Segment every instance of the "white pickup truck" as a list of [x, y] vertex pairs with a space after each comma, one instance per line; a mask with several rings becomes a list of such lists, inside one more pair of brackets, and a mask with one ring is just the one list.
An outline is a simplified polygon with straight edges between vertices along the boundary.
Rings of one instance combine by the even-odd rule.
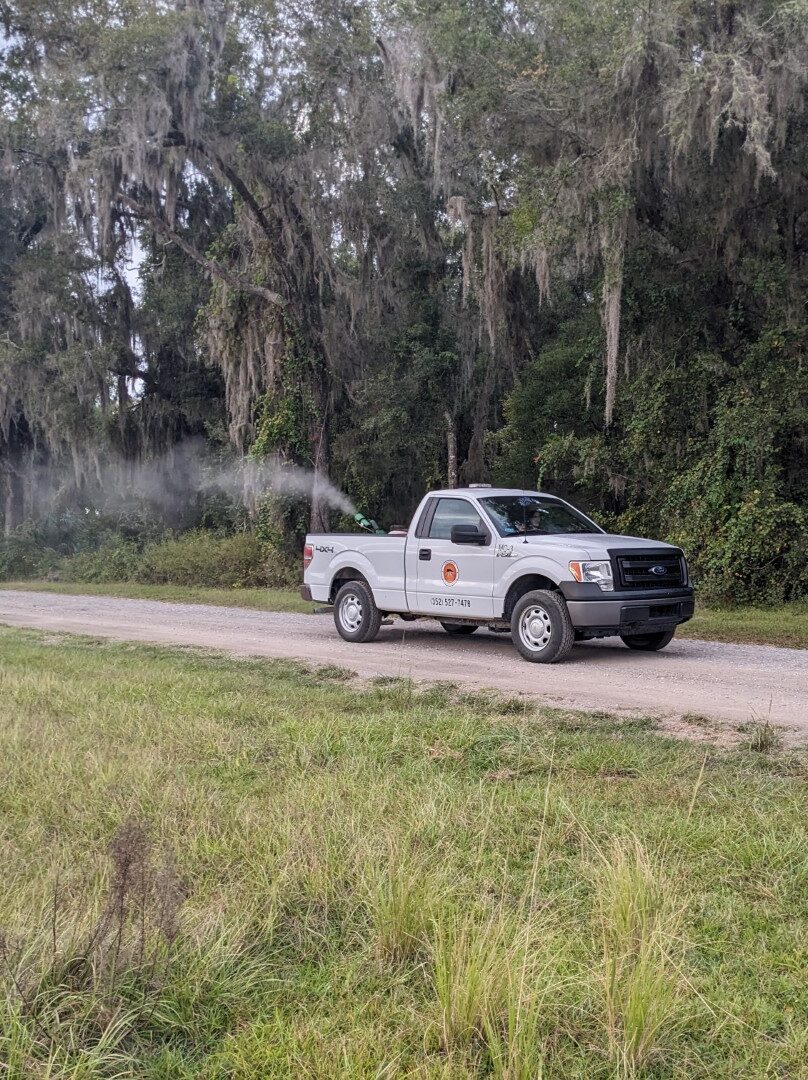
[[629, 648], [646, 651], [663, 649], [673, 637], [676, 626], [693, 616], [694, 602], [684, 554], [675, 546], [646, 539], [609, 534], [564, 500], [544, 493], [473, 485], [467, 488], [432, 491], [423, 499], [406, 534], [402, 529], [387, 535], [336, 533], [308, 535], [305, 540], [303, 597], [333, 607], [336, 629], [345, 640], [366, 643], [377, 636], [384, 616], [437, 619], [450, 635], [467, 635], [486, 625], [494, 631], [510, 631], [515, 646], [527, 661], [547, 663], [565, 660], [575, 641], [618, 635]]

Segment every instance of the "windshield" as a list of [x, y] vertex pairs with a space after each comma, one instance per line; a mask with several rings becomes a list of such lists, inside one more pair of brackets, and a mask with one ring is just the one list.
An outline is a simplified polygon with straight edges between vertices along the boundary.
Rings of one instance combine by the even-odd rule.
[[601, 533], [600, 529], [571, 507], [555, 499], [537, 496], [504, 496], [483, 498], [481, 501], [501, 536], [561, 534]]

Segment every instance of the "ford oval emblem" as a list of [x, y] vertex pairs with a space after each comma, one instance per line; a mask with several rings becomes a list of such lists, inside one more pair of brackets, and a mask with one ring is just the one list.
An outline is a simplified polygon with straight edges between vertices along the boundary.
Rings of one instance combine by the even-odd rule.
[[667, 568], [662, 565], [655, 565], [650, 568], [652, 573], [655, 575], [660, 576], [667, 574]]

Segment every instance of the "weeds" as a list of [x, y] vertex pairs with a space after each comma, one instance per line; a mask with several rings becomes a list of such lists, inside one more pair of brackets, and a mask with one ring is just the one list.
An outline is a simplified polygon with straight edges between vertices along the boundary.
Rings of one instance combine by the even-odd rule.
[[441, 1009], [441, 1027], [444, 1046], [448, 1050], [484, 1038], [488, 1026], [496, 1028], [501, 1017], [506, 1013], [513, 970], [518, 967], [524, 943], [519, 927], [501, 911], [490, 914], [479, 921], [453, 910], [436, 923], [433, 960], [435, 990]]
[[757, 721], [752, 726], [752, 735], [747, 745], [748, 749], [756, 753], [769, 754], [779, 750], [782, 746], [783, 740], [782, 735], [776, 728], [772, 726], [768, 718], [764, 721]]
[[27, 1046], [26, 1054], [62, 1054], [66, 1046], [99, 1053], [114, 1050], [136, 1026], [145, 1024], [155, 1008], [172, 959], [184, 893], [169, 852], [156, 862], [147, 832], [139, 823], [127, 822], [115, 833], [108, 850], [110, 866], [108, 890], [99, 915], [92, 915], [92, 896], [84, 892], [75, 897], [56, 880], [46, 926], [33, 941], [12, 943], [7, 935], [0, 936], [0, 966], [7, 1014], [15, 1020], [17, 1047]]
[[[807, 1034], [802, 1012], [806, 825], [804, 768], [796, 750], [787, 770], [775, 756], [697, 748], [618, 720], [577, 717], [574, 731], [540, 708], [523, 720], [403, 684], [369, 689], [281, 663], [62, 639], [57, 649], [35, 636], [0, 630], [0, 826], [3, 1017], [0, 1023], [0, 1074], [19, 1080], [177, 1080], [401, 1077], [485, 1080], [611, 1080], [664, 1075], [669, 1080], [733, 1080], [736, 1076], [802, 1075]], [[103, 860], [86, 860], [126, 820], [149, 821], [179, 859], [187, 889], [160, 844], [134, 823], [119, 830]]]
[[424, 950], [428, 943], [431, 916], [444, 895], [444, 888], [436, 874], [431, 873], [424, 862], [401, 848], [394, 841], [389, 843], [385, 855], [372, 860], [366, 867], [363, 884], [365, 900], [378, 953], [383, 960], [398, 965], [414, 961]]
[[349, 682], [357, 677], [354, 671], [335, 665], [320, 665], [314, 669], [314, 673], [317, 679], [325, 681], [340, 682]]
[[680, 932], [680, 916], [674, 907], [667, 887], [652, 864], [643, 846], [635, 837], [630, 840], [616, 840], [605, 853], [598, 881], [598, 907], [602, 942], [605, 1007], [609, 1050], [621, 1077], [634, 1078], [657, 1051], [663, 1038], [673, 1033], [678, 1007], [678, 990], [675, 970], [670, 954]]
[[488, 1055], [492, 1075], [498, 1080], [541, 1080], [544, 1076], [544, 1059], [541, 1036], [541, 1022], [547, 994], [523, 985], [523, 978], [509, 981], [504, 1013], [498, 1024], [490, 1015], [486, 1015], [485, 1030]]
[[698, 776], [693, 789], [687, 811], [686, 818], [689, 821], [693, 813], [702, 785], [708, 758], [708, 750], [705, 753]]

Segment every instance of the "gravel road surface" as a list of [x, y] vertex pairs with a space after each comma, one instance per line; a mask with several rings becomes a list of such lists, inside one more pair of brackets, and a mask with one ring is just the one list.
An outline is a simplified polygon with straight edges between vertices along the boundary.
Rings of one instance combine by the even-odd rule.
[[236, 608], [99, 597], [75, 596], [0, 590], [0, 624], [126, 640], [214, 648], [241, 655], [299, 659], [315, 665], [336, 664], [367, 678], [382, 675], [461, 684], [535, 696], [552, 705], [584, 709], [638, 713], [666, 718], [669, 729], [697, 735], [699, 724], [680, 720], [689, 713], [708, 718], [727, 730], [765, 718], [785, 728], [788, 743], [808, 743], [808, 650], [677, 640], [659, 654], [630, 653], [617, 639], [577, 645], [568, 661], [559, 665], [531, 665], [520, 659], [508, 637], [483, 630], [466, 639], [451, 638], [429, 620], [384, 626], [375, 642], [358, 646], [339, 639], [330, 616], [261, 612]]

